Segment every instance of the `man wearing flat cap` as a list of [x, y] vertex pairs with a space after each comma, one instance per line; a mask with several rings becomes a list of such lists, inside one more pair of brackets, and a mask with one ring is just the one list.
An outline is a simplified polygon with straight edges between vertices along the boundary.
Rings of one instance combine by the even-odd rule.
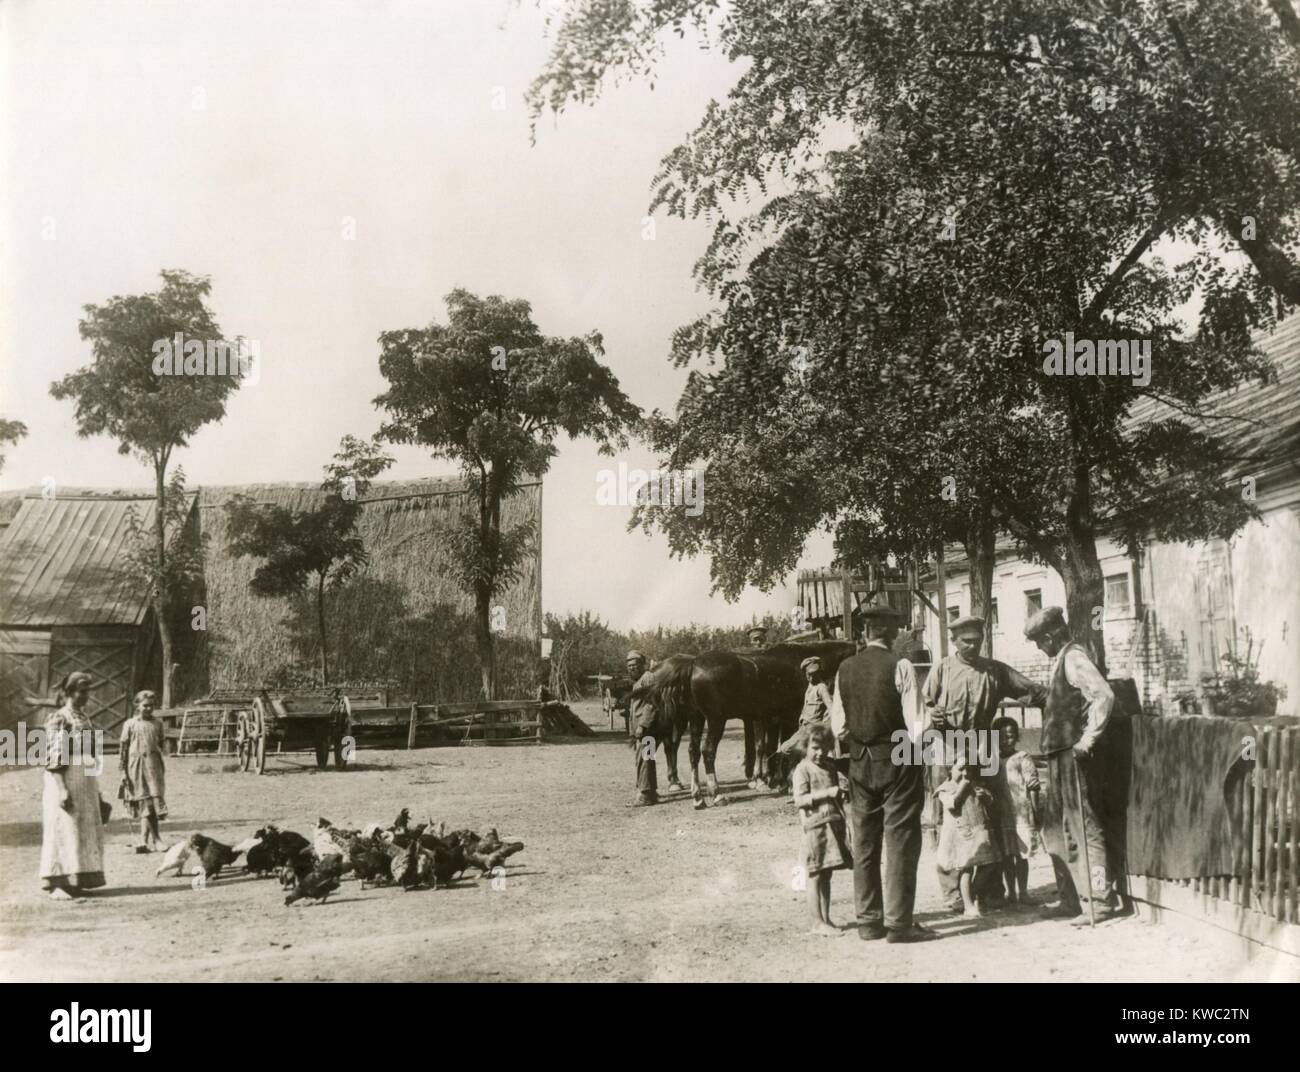
[[654, 753], [658, 743], [654, 739], [657, 721], [657, 710], [648, 693], [653, 684], [653, 676], [647, 668], [646, 656], [638, 650], [631, 650], [626, 655], [626, 667], [633, 684], [629, 698], [629, 726], [634, 738], [637, 790], [637, 796], [629, 806], [651, 806], [658, 803], [657, 778]]
[[747, 637], [751, 648], [758, 649], [763, 649], [766, 645], [767, 629], [762, 626], [752, 626], [747, 631]]
[[[1088, 923], [1080, 898], [1090, 898], [1098, 920], [1116, 912], [1116, 893], [1108, 865], [1103, 829], [1092, 800], [1094, 788], [1089, 785], [1087, 762], [1104, 730], [1115, 700], [1113, 691], [1085, 648], [1072, 640], [1062, 607], [1048, 606], [1031, 616], [1023, 631], [1051, 661], [1040, 747], [1048, 759], [1047, 812], [1043, 833], [1044, 844], [1052, 858], [1061, 903], [1049, 914], [1072, 917], [1076, 926]], [[1091, 874], [1084, 874], [1078, 846], [1085, 843]]]
[[[1046, 690], [1005, 663], [980, 655], [986, 622], [978, 616], [963, 616], [948, 625], [955, 652], [941, 660], [927, 679], [922, 695], [929, 714], [929, 726], [936, 731], [959, 731], [964, 742], [978, 741], [995, 756], [999, 753], [990, 727], [1004, 698], [1040, 707], [1046, 698]], [[981, 899], [996, 900], [1001, 886], [1001, 865], [991, 865], [976, 870], [975, 888]], [[936, 864], [941, 889], [950, 908], [955, 912], [963, 912], [958, 875]], [[956, 757], [954, 748], [945, 747], [943, 761], [931, 767], [931, 789], [943, 784]], [[944, 820], [942, 803], [934, 797], [932, 815], [936, 832]]]
[[[922, 706], [916, 672], [910, 661], [891, 650], [903, 617], [887, 606], [872, 606], [863, 612], [868, 644], [839, 665], [830, 713], [833, 732], [848, 747], [855, 904], [859, 938], [866, 940], [884, 938], [891, 942], [913, 942], [937, 937], [913, 921], [916, 876], [921, 848], [921, 815], [925, 791], [922, 765], [893, 762], [896, 733], [910, 734], [919, 731]], [[881, 844], [886, 852], [883, 891], [881, 879]]]

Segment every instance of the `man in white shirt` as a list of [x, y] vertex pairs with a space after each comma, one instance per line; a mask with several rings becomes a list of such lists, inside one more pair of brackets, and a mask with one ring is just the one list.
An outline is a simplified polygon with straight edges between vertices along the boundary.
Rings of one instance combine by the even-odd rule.
[[[1087, 761], [1105, 729], [1115, 700], [1113, 691], [1083, 646], [1072, 641], [1062, 607], [1045, 607], [1030, 618], [1023, 631], [1051, 660], [1040, 747], [1048, 761], [1047, 804], [1043, 838], [1055, 868], [1060, 904], [1050, 914], [1072, 917], [1076, 926], [1089, 923], [1079, 898], [1091, 898], [1098, 920], [1116, 913], [1115, 885], [1108, 864], [1103, 828], [1093, 802], [1097, 788], [1089, 784]], [[1090, 875], [1082, 871], [1079, 846], [1086, 844]]]

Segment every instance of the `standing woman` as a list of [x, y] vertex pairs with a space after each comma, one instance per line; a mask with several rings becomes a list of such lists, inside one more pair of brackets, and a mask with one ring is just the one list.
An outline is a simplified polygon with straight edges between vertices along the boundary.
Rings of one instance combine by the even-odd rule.
[[94, 752], [95, 729], [84, 712], [93, 679], [88, 673], [74, 672], [65, 679], [62, 690], [67, 701], [46, 721], [47, 761], [44, 773], [42, 849], [40, 864], [41, 885], [55, 900], [69, 900], [79, 892], [104, 886], [103, 857], [103, 833], [98, 776], [90, 765], [100, 760]]
[[161, 848], [159, 820], [167, 817], [162, 725], [152, 717], [157, 694], [145, 689], [135, 696], [136, 716], [123, 723], [120, 739], [119, 753], [122, 782], [121, 797], [130, 807], [133, 818], [140, 820], [140, 843], [136, 848], [136, 853], [147, 853]]

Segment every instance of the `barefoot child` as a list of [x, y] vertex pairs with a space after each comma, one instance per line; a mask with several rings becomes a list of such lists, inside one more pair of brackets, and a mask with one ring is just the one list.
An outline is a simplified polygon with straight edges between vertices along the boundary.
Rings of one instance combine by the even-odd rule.
[[140, 842], [135, 851], [142, 853], [151, 852], [161, 848], [159, 820], [167, 816], [162, 725], [152, 716], [157, 696], [151, 691], [146, 690], [138, 693], [135, 699], [137, 715], [123, 723], [120, 737], [119, 752], [122, 781], [120, 795], [128, 804], [134, 817], [140, 821]]
[[846, 838], [846, 826], [838, 777], [832, 759], [834, 736], [829, 724], [815, 723], [809, 727], [806, 756], [797, 766], [792, 779], [794, 804], [800, 808], [804, 835], [804, 862], [813, 933], [828, 936], [838, 936], [842, 934], [830, 921], [830, 890], [832, 870], [852, 867], [852, 859]]
[[975, 867], [998, 862], [998, 856], [987, 821], [988, 805], [991, 795], [985, 787], [976, 783], [965, 765], [957, 764], [950, 769], [948, 778], [934, 791], [947, 813], [940, 829], [937, 861], [942, 870], [957, 873], [964, 914], [969, 919], [983, 914], [971, 890]]
[[991, 728], [1000, 734], [1000, 755], [997, 804], [1004, 851], [1004, 878], [1008, 899], [1022, 904], [1027, 902], [1028, 880], [1028, 859], [1037, 845], [1040, 782], [1038, 772], [1029, 754], [1019, 748], [1020, 727], [1012, 719], [1003, 717], [993, 721]]

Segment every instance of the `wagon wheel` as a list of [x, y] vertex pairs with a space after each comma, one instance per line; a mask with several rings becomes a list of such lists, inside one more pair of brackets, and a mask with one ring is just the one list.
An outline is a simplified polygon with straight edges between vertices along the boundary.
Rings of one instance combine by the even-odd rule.
[[341, 711], [337, 717], [333, 733], [333, 745], [335, 764], [336, 769], [341, 770], [346, 769], [347, 762], [343, 754], [343, 737], [351, 733], [351, 713], [350, 700], [345, 696], [341, 696]]
[[265, 764], [268, 726], [269, 722], [267, 704], [261, 696], [254, 700], [253, 708], [250, 713], [253, 731], [257, 774], [264, 774]]
[[254, 752], [254, 743], [251, 722], [251, 712], [239, 711], [237, 717], [237, 752], [240, 770], [246, 772], [249, 768]]

